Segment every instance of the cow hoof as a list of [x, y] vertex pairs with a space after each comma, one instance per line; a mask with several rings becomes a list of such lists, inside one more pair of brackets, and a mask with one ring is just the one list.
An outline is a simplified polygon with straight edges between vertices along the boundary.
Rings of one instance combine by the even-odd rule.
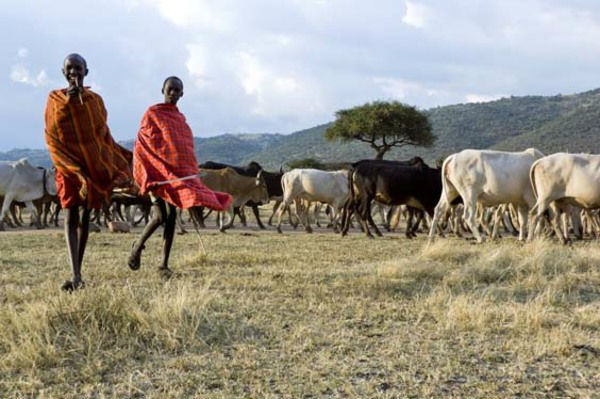
[[80, 280], [77, 282], [73, 282], [69, 280], [68, 280], [61, 286], [61, 290], [66, 292], [69, 293], [73, 292], [74, 290], [81, 289], [85, 287], [85, 285], [84, 281]]

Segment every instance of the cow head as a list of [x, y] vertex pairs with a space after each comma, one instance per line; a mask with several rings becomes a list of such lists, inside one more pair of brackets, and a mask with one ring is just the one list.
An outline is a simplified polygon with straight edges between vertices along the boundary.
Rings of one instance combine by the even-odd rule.
[[53, 196], [57, 194], [56, 177], [56, 169], [54, 166], [49, 169], [45, 170], [44, 183], [45, 190], [48, 194]]
[[258, 175], [259, 172], [263, 170], [262, 166], [257, 162], [255, 161], [251, 161], [245, 168], [246, 170], [254, 175]]
[[263, 175], [263, 170], [261, 169], [258, 173], [255, 180], [255, 184], [257, 188], [259, 199], [257, 199], [257, 202], [268, 203], [269, 201], [269, 195], [267, 187], [267, 183], [265, 178]]

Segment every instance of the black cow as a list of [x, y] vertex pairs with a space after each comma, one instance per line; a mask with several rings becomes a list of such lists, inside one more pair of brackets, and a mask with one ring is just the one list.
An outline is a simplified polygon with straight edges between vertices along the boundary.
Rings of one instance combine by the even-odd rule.
[[[229, 167], [233, 169], [241, 175], [245, 176], [256, 177], [260, 175], [266, 182], [268, 194], [270, 199], [280, 199], [283, 195], [283, 191], [281, 183], [281, 179], [283, 175], [283, 171], [280, 169], [279, 173], [269, 172], [264, 170], [261, 165], [254, 161], [250, 162], [247, 166], [233, 166], [216, 162], [208, 161], [199, 165], [199, 168], [210, 169], [222, 169]], [[266, 229], [260, 218], [258, 207], [263, 204], [250, 201], [246, 205], [251, 207], [256, 219], [258, 225], [260, 229]], [[239, 207], [234, 210], [234, 218], [236, 214], [240, 216], [243, 224], [245, 224], [245, 218], [239, 211]]]
[[407, 161], [365, 160], [354, 163], [349, 170], [349, 182], [351, 197], [344, 210], [343, 218], [344, 224], [342, 235], [347, 234], [351, 214], [357, 211], [363, 229], [369, 238], [373, 237], [368, 227], [367, 222], [374, 228], [377, 235], [382, 235], [372, 219], [371, 214], [371, 202], [375, 200], [386, 205], [399, 205], [406, 204], [412, 207], [424, 210], [432, 217], [441, 194], [442, 186], [440, 169], [430, 168], [419, 156]]

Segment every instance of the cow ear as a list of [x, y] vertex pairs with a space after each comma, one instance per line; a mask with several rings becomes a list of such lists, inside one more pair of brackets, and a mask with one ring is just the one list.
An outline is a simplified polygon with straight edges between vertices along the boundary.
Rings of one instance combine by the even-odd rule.
[[284, 165], [280, 165], [280, 173], [283, 174], [284, 173], [283, 166]]

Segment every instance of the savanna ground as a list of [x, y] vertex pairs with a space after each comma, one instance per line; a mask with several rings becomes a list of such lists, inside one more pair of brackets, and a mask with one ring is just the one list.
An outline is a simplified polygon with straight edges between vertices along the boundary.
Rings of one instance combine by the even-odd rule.
[[523, 245], [510, 238], [477, 246], [458, 238], [439, 239], [429, 246], [424, 236], [411, 241], [398, 234], [370, 241], [356, 231], [344, 239], [328, 231], [313, 234], [261, 232], [250, 229], [219, 234], [212, 230], [201, 232], [208, 255], [199, 254], [196, 234], [176, 236], [171, 265], [177, 274], [166, 281], [156, 270], [162, 248], [159, 233], [148, 242], [140, 271], [131, 272], [125, 264], [135, 234], [91, 233], [83, 273], [87, 288], [68, 295], [58, 289], [69, 274], [62, 230], [0, 233], [0, 397], [200, 397], [223, 398], [240, 397], [291, 398], [330, 397], [600, 397], [600, 243], [589, 241], [566, 247], [545, 240]]

